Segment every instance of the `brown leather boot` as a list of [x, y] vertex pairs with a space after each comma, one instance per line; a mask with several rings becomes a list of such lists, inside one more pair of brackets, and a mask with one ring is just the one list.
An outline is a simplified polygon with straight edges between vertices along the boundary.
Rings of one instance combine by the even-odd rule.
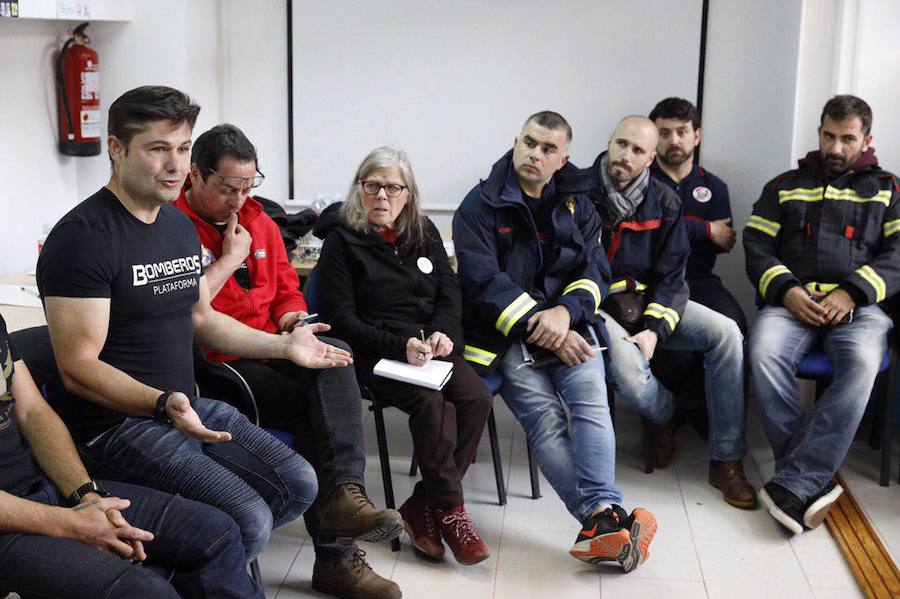
[[359, 539], [371, 542], [377, 542], [393, 539], [403, 532], [403, 522], [399, 512], [392, 509], [376, 510], [362, 486], [355, 484], [346, 484], [338, 487], [320, 509], [320, 521], [319, 534], [320, 538], [333, 538], [346, 541]]
[[653, 462], [654, 468], [665, 469], [670, 465], [674, 454], [674, 437], [675, 433], [674, 418], [662, 424], [651, 424], [651, 428], [653, 433]]
[[318, 591], [345, 599], [398, 599], [402, 597], [399, 586], [395, 583], [378, 575], [369, 565], [364, 558], [366, 552], [359, 550], [344, 559], [336, 560], [328, 560], [316, 559], [313, 570], [312, 587]]
[[709, 484], [722, 491], [724, 500], [733, 506], [743, 509], [753, 509], [757, 507], [757, 494], [755, 490], [746, 479], [741, 461], [724, 462], [710, 459], [709, 470]]

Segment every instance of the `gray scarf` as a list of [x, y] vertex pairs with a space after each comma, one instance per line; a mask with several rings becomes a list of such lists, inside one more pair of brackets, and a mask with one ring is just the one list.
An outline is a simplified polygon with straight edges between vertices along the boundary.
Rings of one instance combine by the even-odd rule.
[[615, 225], [634, 213], [642, 201], [649, 183], [649, 168], [645, 168], [626, 189], [620, 191], [616, 189], [609, 175], [608, 168], [608, 155], [604, 155], [601, 161], [600, 172], [603, 184], [607, 210], [613, 221], [611, 224]]

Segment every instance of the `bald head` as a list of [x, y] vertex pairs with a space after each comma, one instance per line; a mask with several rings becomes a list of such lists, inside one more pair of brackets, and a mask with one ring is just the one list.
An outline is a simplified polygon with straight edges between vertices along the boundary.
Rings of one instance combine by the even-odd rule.
[[610, 177], [617, 189], [624, 189], [653, 161], [658, 140], [658, 132], [656, 126], [649, 118], [638, 115], [631, 115], [622, 119], [611, 136], [609, 141], [607, 159], [607, 167]]

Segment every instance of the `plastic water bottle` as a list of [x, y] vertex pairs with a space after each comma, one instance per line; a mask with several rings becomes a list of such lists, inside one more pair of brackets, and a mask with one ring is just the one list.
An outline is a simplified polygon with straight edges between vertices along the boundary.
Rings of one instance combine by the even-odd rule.
[[315, 197], [310, 207], [317, 215], [320, 215], [325, 208], [326, 208], [328, 204], [323, 193], [318, 193]]
[[38, 253], [40, 254], [51, 229], [51, 226], [48, 224], [44, 224], [42, 227], [42, 232], [37, 241], [37, 245]]
[[332, 194], [332, 196], [329, 205], [342, 202], [342, 194], [338, 192], [336, 192]]

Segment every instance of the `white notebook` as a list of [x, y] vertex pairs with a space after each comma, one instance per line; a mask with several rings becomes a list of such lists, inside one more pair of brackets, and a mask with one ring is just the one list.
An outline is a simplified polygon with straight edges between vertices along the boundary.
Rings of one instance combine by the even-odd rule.
[[440, 391], [445, 385], [452, 375], [453, 366], [452, 362], [433, 359], [423, 366], [416, 366], [396, 360], [382, 359], [374, 366], [373, 373], [376, 375]]

